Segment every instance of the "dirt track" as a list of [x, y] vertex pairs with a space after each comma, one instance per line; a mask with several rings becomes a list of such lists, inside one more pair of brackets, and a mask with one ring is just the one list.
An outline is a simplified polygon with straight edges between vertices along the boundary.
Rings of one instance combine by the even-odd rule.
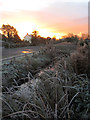
[[2, 48], [2, 59], [14, 56], [27, 53], [28, 52], [38, 52], [40, 50], [41, 46], [29, 46], [31, 47], [27, 47], [17, 48]]

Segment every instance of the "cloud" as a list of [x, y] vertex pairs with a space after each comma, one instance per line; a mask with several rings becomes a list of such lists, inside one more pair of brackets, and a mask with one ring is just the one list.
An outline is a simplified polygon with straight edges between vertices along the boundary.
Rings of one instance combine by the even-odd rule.
[[[87, 32], [87, 27], [85, 27], [85, 25], [87, 26], [88, 7], [88, 5], [86, 1], [84, 0], [80, 3], [80, 0], [79, 1], [79, 2], [71, 2], [71, 0], [64, 0], [64, 2], [61, 1], [63, 0], [21, 0], [14, 0], [16, 1], [10, 0], [3, 0], [2, 4], [0, 4], [0, 10], [2, 10], [2, 23], [5, 22], [11, 24], [17, 24], [25, 22], [29, 23], [30, 22], [34, 22], [41, 28], [45, 28], [50, 29], [55, 32], [67, 32], [71, 31], [73, 32], [77, 31], [78, 32], [82, 30], [84, 31], [86, 30]], [[10, 4], [7, 3], [10, 2]]]
[[24, 10], [30, 10], [35, 11], [40, 10], [49, 6], [50, 4], [55, 2], [55, 0], [0, 0], [1, 5], [0, 6], [0, 10], [5, 11], [9, 11]]
[[78, 25], [79, 24], [84, 24], [88, 23], [88, 16], [80, 18], [78, 18], [73, 20], [74, 23]]
[[19, 10], [30, 10], [34, 11], [41, 10], [45, 8], [49, 7], [53, 4], [59, 3], [56, 5], [60, 5], [61, 2], [61, 4], [64, 3], [80, 3], [80, 4], [84, 3], [88, 3], [88, 0], [72, 0], [74, 1], [70, 0], [0, 0], [0, 10], [3, 11], [7, 11], [5, 12], [9, 11], [7, 12], [12, 11], [14, 11], [12, 12]]

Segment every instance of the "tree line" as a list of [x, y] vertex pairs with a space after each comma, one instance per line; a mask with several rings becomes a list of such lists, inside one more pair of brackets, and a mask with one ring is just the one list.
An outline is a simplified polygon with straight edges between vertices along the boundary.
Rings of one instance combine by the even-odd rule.
[[[16, 30], [17, 29], [12, 26], [8, 24], [8, 25], [3, 24], [1, 28], [2, 34], [2, 40], [6, 42], [10, 42], [9, 43], [11, 42], [16, 43], [25, 42], [29, 42], [27, 41], [22, 40], [24, 41], [22, 41], [18, 34], [18, 31]], [[41, 35], [38, 35], [39, 32], [35, 30], [34, 30], [31, 35], [32, 35], [32, 40], [31, 38], [32, 44], [32, 45], [45, 44], [50, 43], [48, 42], [52, 39], [49, 37], [45, 38], [40, 36]]]

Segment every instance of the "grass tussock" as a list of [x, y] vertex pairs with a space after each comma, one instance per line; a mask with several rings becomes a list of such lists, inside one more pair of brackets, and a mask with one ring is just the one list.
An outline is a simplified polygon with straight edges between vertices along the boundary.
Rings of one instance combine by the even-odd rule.
[[41, 49], [43, 54], [45, 54], [50, 58], [52, 59], [56, 57], [56, 52], [57, 54], [56, 47], [53, 46], [53, 44], [47, 44], [43, 50], [43, 48]]
[[79, 74], [87, 73], [88, 69], [88, 51], [89, 49], [87, 45], [85, 45], [81, 47], [79, 46], [76, 51], [71, 54], [71, 63], [76, 73]]

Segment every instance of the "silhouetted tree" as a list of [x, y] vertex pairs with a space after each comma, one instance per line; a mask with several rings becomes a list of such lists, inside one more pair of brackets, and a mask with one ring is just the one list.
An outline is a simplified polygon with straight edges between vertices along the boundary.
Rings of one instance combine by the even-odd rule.
[[32, 37], [31, 42], [32, 40], [32, 45], [37, 45], [38, 43], [38, 34], [39, 32], [35, 30], [32, 32]]
[[14, 37], [15, 34], [17, 34], [17, 32], [16, 28], [15, 28], [12, 26], [8, 24], [9, 25], [5, 25], [3, 24], [1, 29], [3, 34], [4, 35], [9, 38], [10, 37]]
[[46, 40], [48, 45], [49, 41], [50, 43], [51, 38], [49, 37], [48, 36]]
[[73, 33], [68, 33], [68, 37], [70, 38], [74, 36]]
[[37, 37], [37, 36], [39, 32], [35, 30], [32, 32], [33, 37]]
[[7, 41], [7, 37], [4, 35], [2, 35], [2, 39], [3, 41]]
[[65, 41], [70, 42], [74, 42], [76, 45], [78, 43], [79, 39], [77, 35], [72, 35], [74, 34], [70, 33], [69, 32], [68, 37], [65, 38]]
[[14, 41], [17, 42], [21, 42], [21, 40], [18, 34], [15, 34], [14, 37]]
[[56, 37], [51, 38], [55, 41], [56, 39]]
[[19, 41], [20, 43], [21, 40], [16, 29], [17, 28], [15, 28], [12, 26], [8, 24], [9, 25], [5, 25], [3, 24], [1, 28], [3, 35], [2, 37], [5, 37], [1, 39], [4, 39], [6, 37], [8, 41], [17, 42]]
[[51, 38], [49, 37], [46, 38], [49, 40], [51, 40]]

